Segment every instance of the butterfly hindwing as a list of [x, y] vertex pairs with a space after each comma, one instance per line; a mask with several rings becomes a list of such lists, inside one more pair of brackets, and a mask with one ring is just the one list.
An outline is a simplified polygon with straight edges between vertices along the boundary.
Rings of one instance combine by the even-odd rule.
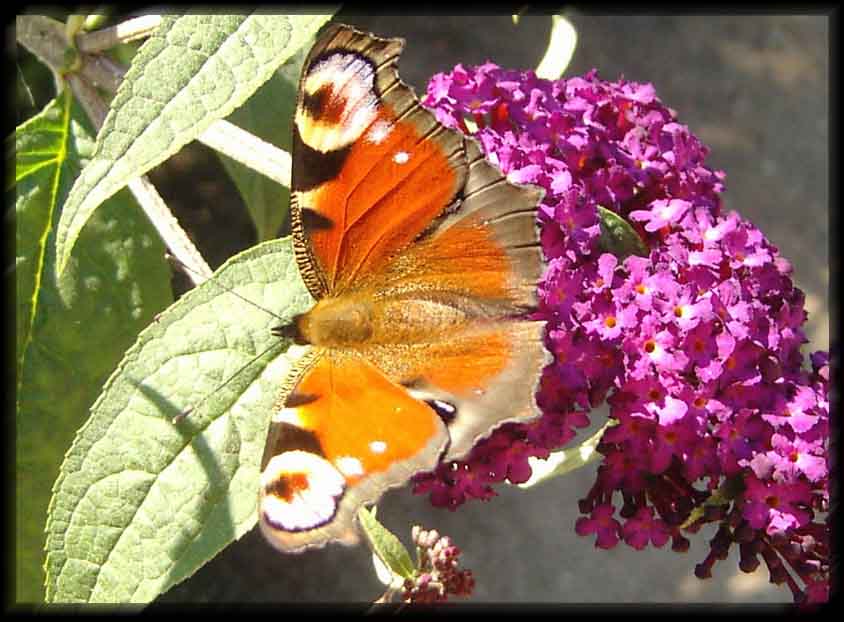
[[293, 391], [273, 418], [263, 460], [260, 505], [260, 523], [265, 536], [281, 550], [296, 550], [332, 539], [350, 543], [357, 540], [352, 520], [360, 504], [378, 497], [393, 481], [406, 479], [416, 471], [434, 468], [447, 437], [445, 426], [433, 409], [411, 396], [365, 359], [353, 354], [320, 351], [312, 354]]

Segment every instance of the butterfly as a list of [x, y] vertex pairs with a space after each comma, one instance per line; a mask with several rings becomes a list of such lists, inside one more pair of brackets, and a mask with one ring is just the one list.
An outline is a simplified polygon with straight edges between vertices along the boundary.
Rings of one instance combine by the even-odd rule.
[[285, 383], [271, 421], [262, 462], [258, 507], [260, 529], [271, 544], [282, 551], [293, 552], [335, 541], [354, 545], [359, 539], [354, 517], [361, 506], [376, 501], [387, 488], [402, 485], [416, 472], [432, 470], [439, 461], [463, 457], [477, 441], [505, 421], [527, 421], [539, 415], [533, 396], [548, 356], [543, 345], [544, 322], [524, 319], [536, 305], [535, 290], [544, 265], [536, 224], [536, 207], [543, 195], [541, 188], [513, 185], [484, 158], [476, 142], [440, 124], [398, 77], [397, 63], [405, 41], [382, 37], [333, 23], [320, 36], [303, 64], [293, 127], [291, 225], [297, 268], [317, 304], [289, 325], [274, 328], [274, 333], [309, 347]]

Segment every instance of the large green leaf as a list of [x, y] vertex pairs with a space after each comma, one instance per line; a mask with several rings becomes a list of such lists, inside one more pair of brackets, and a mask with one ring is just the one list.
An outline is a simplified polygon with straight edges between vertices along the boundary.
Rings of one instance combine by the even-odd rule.
[[[290, 152], [292, 145], [292, 119], [295, 110], [298, 78], [310, 45], [305, 45], [289, 60], [239, 108], [230, 115], [228, 120], [239, 127], [280, 148]], [[257, 230], [259, 242], [278, 237], [280, 228], [287, 216], [290, 195], [289, 189], [246, 166], [219, 153], [222, 163], [239, 190]]]
[[7, 157], [15, 156], [14, 176], [6, 191], [15, 190], [15, 270], [16, 314], [16, 601], [33, 602], [43, 599], [43, 568], [44, 524], [52, 486], [67, 448], [108, 375], [144, 325], [172, 301], [169, 269], [164, 259], [164, 246], [132, 197], [125, 191], [112, 196], [89, 223], [60, 278], [55, 275], [55, 226], [69, 189], [95, 145], [83, 114], [66, 91], [21, 127], [7, 141]]
[[[138, 337], [91, 410], [91, 417], [78, 434], [64, 462], [50, 508], [47, 549], [48, 601], [147, 602], [188, 576], [255, 524], [260, 462], [270, 418], [284, 379], [304, 348], [272, 336], [269, 329], [312, 307], [313, 302], [299, 275], [289, 238], [258, 245], [228, 261], [213, 277], [177, 301]], [[191, 413], [182, 418], [182, 410], [193, 407]]]
[[203, 15], [165, 16], [160, 26], [139, 50], [116, 95], [98, 138], [96, 155], [74, 185], [58, 226], [58, 264], [61, 272], [82, 228], [98, 205], [131, 180], [165, 160], [208, 128], [214, 121], [225, 117], [244, 102], [262, 84], [329, 19], [331, 15]]

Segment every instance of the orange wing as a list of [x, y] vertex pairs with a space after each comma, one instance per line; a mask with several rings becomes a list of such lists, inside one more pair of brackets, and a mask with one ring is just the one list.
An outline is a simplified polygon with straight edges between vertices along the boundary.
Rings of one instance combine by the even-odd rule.
[[462, 137], [439, 124], [431, 114], [421, 107], [410, 89], [399, 80], [396, 63], [403, 46], [402, 39], [383, 39], [336, 24], [328, 29], [311, 51], [304, 65], [294, 126], [291, 219], [299, 267], [314, 298], [343, 292], [361, 275], [379, 271], [391, 256], [411, 243], [452, 203], [465, 180], [466, 162]]
[[267, 539], [282, 551], [298, 550], [314, 543], [334, 539], [351, 543], [357, 539], [352, 520], [360, 504], [379, 496], [383, 490], [397, 479], [404, 480], [417, 471], [434, 468], [447, 437], [446, 428], [434, 410], [409, 395], [405, 389], [391, 382], [375, 367], [362, 358], [323, 351], [313, 357], [282, 409], [274, 416], [262, 463], [262, 487], [260, 499], [260, 525]]

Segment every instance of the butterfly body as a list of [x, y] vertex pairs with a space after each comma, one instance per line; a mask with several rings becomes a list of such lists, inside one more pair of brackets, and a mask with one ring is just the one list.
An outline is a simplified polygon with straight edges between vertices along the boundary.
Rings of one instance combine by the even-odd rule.
[[477, 440], [503, 422], [538, 417], [533, 397], [547, 355], [542, 344], [543, 324], [523, 317], [535, 304], [535, 287], [543, 269], [534, 215], [542, 190], [512, 185], [484, 159], [475, 142], [439, 124], [399, 79], [395, 65], [403, 43], [398, 39], [384, 39], [336, 24], [321, 35], [304, 64], [294, 128], [291, 218], [297, 262], [304, 281], [318, 303], [278, 333], [310, 347], [289, 379], [271, 425], [264, 457], [259, 509], [262, 531], [279, 550], [294, 551], [332, 541], [356, 542], [355, 513], [362, 504], [375, 501], [386, 488], [405, 483], [414, 472], [432, 469], [440, 459], [463, 457]]

